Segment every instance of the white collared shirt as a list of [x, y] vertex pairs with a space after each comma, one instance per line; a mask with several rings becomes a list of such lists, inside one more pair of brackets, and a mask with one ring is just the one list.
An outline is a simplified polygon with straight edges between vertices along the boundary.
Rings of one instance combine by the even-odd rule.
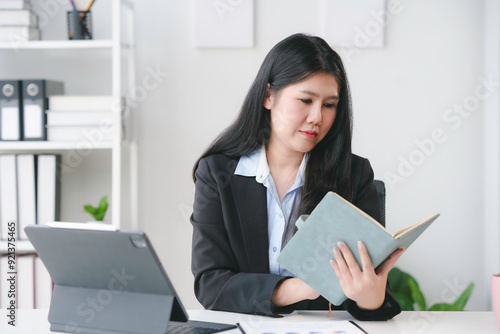
[[287, 276], [295, 276], [278, 264], [277, 259], [281, 251], [283, 238], [288, 223], [295, 224], [295, 222], [290, 222], [300, 202], [300, 196], [303, 183], [303, 177], [307, 161], [307, 153], [303, 158], [294, 183], [284, 196], [282, 200], [280, 201], [274, 181], [271, 175], [267, 160], [265, 146], [247, 155], [241, 157], [235, 170], [235, 174], [250, 177], [255, 177], [256, 181], [264, 185], [267, 190], [268, 237], [269, 243], [269, 269], [271, 273]]

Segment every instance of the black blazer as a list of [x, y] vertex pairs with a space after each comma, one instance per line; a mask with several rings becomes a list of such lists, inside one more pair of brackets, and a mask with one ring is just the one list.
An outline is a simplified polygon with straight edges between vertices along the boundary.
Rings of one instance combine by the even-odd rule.
[[[195, 294], [201, 304], [207, 309], [259, 314], [275, 316], [279, 313], [288, 313], [296, 309], [328, 309], [328, 301], [322, 297], [312, 301], [304, 301], [282, 308], [275, 308], [271, 302], [271, 297], [276, 285], [287, 277], [269, 273], [266, 188], [252, 177], [247, 177], [233, 174], [240, 158], [216, 154], [201, 159], [195, 173], [196, 177], [194, 207], [191, 221], [193, 228], [192, 253], [192, 270], [195, 280]], [[352, 164], [352, 174], [354, 185], [354, 204], [378, 221], [380, 217], [376, 189], [373, 184], [373, 171], [367, 159], [353, 155]], [[388, 287], [384, 305], [378, 310], [368, 311], [359, 309], [352, 300], [347, 300], [341, 307], [346, 309], [355, 317], [361, 320], [386, 320], [400, 313], [401, 309]]]

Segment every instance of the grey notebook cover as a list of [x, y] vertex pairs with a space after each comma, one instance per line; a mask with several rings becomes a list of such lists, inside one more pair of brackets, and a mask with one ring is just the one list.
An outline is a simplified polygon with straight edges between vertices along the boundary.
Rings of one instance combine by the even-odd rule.
[[329, 191], [309, 216], [301, 216], [296, 223], [298, 230], [280, 254], [277, 261], [297, 277], [301, 279], [324, 297], [335, 305], [339, 305], [347, 299], [331, 266], [330, 261], [333, 257], [333, 249], [339, 241], [345, 242], [351, 250], [358, 263], [362, 264], [356, 247], [359, 239], [366, 245], [375, 268], [379, 265], [391, 254], [400, 247], [407, 249], [440, 214], [428, 217], [415, 225], [399, 237], [394, 237], [375, 220], [335, 193]]
[[187, 321], [187, 314], [181, 304], [149, 241], [143, 232], [135, 231], [104, 231], [55, 228], [47, 226], [29, 225], [25, 230], [29, 239], [48, 270], [55, 284], [49, 314], [52, 331], [95, 333], [166, 333], [169, 321]]

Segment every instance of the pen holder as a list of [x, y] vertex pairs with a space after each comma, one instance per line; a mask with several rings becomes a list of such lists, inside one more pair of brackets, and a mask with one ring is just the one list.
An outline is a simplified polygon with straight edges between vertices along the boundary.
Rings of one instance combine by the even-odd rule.
[[69, 40], [87, 40], [92, 39], [92, 26], [91, 11], [68, 11], [67, 13], [68, 35]]

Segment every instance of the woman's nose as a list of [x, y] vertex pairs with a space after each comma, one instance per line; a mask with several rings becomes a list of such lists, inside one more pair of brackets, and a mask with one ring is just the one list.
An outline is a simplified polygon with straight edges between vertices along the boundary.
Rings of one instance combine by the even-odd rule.
[[307, 120], [309, 122], [315, 124], [320, 124], [322, 119], [322, 106], [320, 103], [319, 105], [315, 105], [311, 106]]

